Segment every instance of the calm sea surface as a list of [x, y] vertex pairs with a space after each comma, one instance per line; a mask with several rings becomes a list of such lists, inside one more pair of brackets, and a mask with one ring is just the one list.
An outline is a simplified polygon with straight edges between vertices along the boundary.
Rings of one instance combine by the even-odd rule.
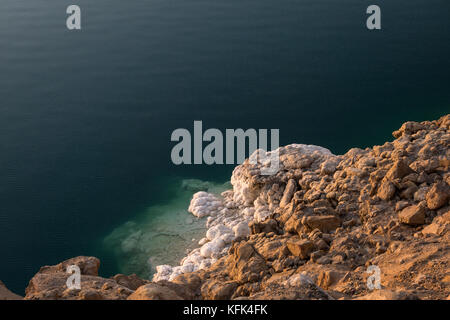
[[[106, 277], [118, 272], [144, 272], [146, 250], [139, 239], [178, 218], [188, 204], [191, 189], [183, 193], [179, 188], [183, 179], [194, 178], [210, 183], [226, 182], [231, 173], [231, 166], [173, 166], [170, 161], [170, 133], [178, 127], [192, 129], [194, 120], [202, 120], [205, 128], [280, 128], [280, 144], [305, 143], [324, 146], [336, 153], [343, 153], [349, 148], [382, 144], [406, 120], [430, 120], [450, 112], [450, 1], [443, 0], [375, 1], [382, 8], [382, 31], [371, 32], [365, 28], [366, 8], [373, 2], [360, 0], [81, 0], [0, 0], [0, 279], [18, 293], [23, 293], [28, 281], [40, 266], [53, 264], [77, 255], [95, 255], [102, 259], [101, 274]], [[82, 30], [73, 32], [65, 28], [66, 8], [74, 2], [82, 8]], [[171, 252], [158, 252], [158, 262], [171, 262]], [[161, 248], [170, 240], [163, 238], [149, 241]]]

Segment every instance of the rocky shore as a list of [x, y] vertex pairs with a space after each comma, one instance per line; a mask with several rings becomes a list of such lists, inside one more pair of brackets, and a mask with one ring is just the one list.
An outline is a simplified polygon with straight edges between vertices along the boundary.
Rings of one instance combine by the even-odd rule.
[[[128, 299], [132, 300], [181, 299], [450, 299], [450, 204], [450, 114], [435, 121], [417, 122], [406, 122], [393, 134], [395, 141], [364, 149], [353, 148], [343, 155], [334, 155], [325, 148], [306, 145], [291, 145], [279, 148], [280, 169], [276, 175], [261, 176], [261, 168], [270, 164], [251, 164], [248, 159], [234, 170], [231, 179], [233, 189], [218, 195], [202, 192], [194, 195], [188, 211], [199, 218], [207, 217], [207, 234], [199, 243], [199, 247], [188, 254], [178, 266], [159, 266], [152, 281], [144, 280], [134, 275], [117, 275], [108, 279], [98, 276], [100, 261], [93, 257], [77, 257], [53, 266], [45, 266], [30, 280], [24, 299]], [[81, 269], [81, 289], [68, 289], [66, 267], [75, 264]], [[18, 299], [0, 283], [0, 298]]]

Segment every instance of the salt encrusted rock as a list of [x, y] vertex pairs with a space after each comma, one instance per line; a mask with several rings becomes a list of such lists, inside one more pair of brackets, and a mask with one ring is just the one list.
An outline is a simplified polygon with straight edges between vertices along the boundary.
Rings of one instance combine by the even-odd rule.
[[[332, 172], [340, 160], [328, 150], [319, 146], [305, 145], [291, 145], [277, 149], [280, 157], [280, 174], [265, 176], [261, 174], [261, 170], [270, 163], [251, 163], [248, 158], [242, 165], [235, 167], [231, 180], [233, 187], [232, 191], [222, 193], [223, 200], [212, 194], [204, 192], [195, 193], [188, 210], [198, 217], [209, 217], [207, 223], [208, 230], [206, 238], [211, 241], [201, 240], [201, 250], [191, 252], [188, 257], [192, 255], [192, 259], [188, 259], [195, 270], [201, 269], [210, 264], [207, 259], [217, 258], [226, 253], [229, 243], [237, 237], [245, 237], [249, 235], [248, 223], [252, 221], [260, 224], [270, 220], [272, 214], [278, 208], [288, 204], [291, 200], [296, 188], [295, 179], [285, 179], [281, 173], [281, 169], [302, 168], [320, 168], [322, 163], [329, 160], [322, 168], [325, 172]], [[158, 271], [153, 279], [171, 279], [189, 268], [170, 268], [170, 274], [161, 275]], [[275, 227], [274, 231], [279, 232], [275, 221]], [[255, 152], [250, 158], [255, 157]]]
[[152, 280], [156, 282], [158, 281], [165, 280], [169, 279], [169, 278], [171, 275], [173, 268], [169, 265], [158, 265], [160, 266], [156, 266], [156, 272], [154, 275]]
[[224, 209], [223, 202], [219, 198], [212, 194], [202, 191], [199, 192], [195, 193], [191, 201], [188, 211], [192, 213], [195, 216], [199, 217], [199, 218], [211, 215], [217, 215], [220, 211]]
[[217, 257], [225, 246], [225, 242], [221, 239], [219, 238], [215, 238], [215, 239], [203, 245], [200, 250], [201, 255], [205, 258], [212, 258]]
[[288, 278], [284, 283], [284, 285], [291, 287], [304, 286], [310, 285], [314, 285], [314, 283], [313, 279], [306, 274], [301, 274], [303, 273], [299, 274], [295, 274]]
[[268, 206], [259, 206], [256, 210], [254, 214], [254, 220], [257, 222], [263, 222], [269, 218], [271, 214], [271, 211], [270, 211]]
[[[277, 151], [279, 155], [279, 169], [277, 174], [265, 176], [260, 174], [263, 165], [259, 163], [253, 164], [247, 159], [243, 164], [236, 167], [233, 172], [231, 179], [231, 184], [233, 185], [234, 197], [235, 202], [250, 207], [259, 195], [261, 190], [261, 185], [272, 181], [274, 182], [281, 178], [279, 174], [286, 169], [293, 169], [309, 166], [318, 160], [318, 165], [325, 160], [335, 157], [328, 149], [319, 146], [295, 144], [286, 146], [278, 148]], [[304, 159], [308, 159], [306, 165]]]
[[250, 235], [250, 229], [247, 222], [242, 222], [238, 224], [233, 228], [233, 229], [235, 237], [237, 238], [246, 237]]
[[206, 238], [210, 240], [213, 240], [220, 237], [221, 236], [227, 234], [231, 234], [232, 232], [232, 231], [229, 227], [222, 225], [217, 225], [213, 227], [212, 227], [208, 230], [206, 234]]
[[253, 207], [247, 207], [242, 210], [242, 214], [246, 216], [253, 217], [255, 212], [255, 208]]

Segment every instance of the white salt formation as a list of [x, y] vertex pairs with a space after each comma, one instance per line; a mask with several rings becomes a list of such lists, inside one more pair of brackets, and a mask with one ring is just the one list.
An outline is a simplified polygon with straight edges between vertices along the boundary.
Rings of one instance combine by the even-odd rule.
[[[188, 211], [198, 218], [207, 217], [206, 225], [208, 229], [205, 237], [199, 241], [200, 247], [193, 250], [182, 260], [180, 266], [173, 267], [166, 265], [158, 266], [153, 277], [153, 281], [166, 280], [172, 280], [181, 274], [207, 268], [221, 257], [227, 254], [233, 240], [239, 237], [247, 237], [250, 233], [249, 222], [260, 223], [266, 221], [279, 206], [289, 203], [295, 191], [295, 183], [290, 182], [292, 172], [300, 174], [303, 168], [314, 166], [321, 170], [331, 172], [339, 162], [338, 158], [327, 149], [319, 146], [295, 144], [276, 149], [279, 154], [279, 172], [271, 176], [261, 175], [261, 169], [270, 166], [270, 162], [258, 163], [251, 163], [248, 158], [243, 164], [236, 167], [233, 172], [231, 182], [233, 189], [222, 192], [221, 196], [203, 191], [195, 193], [191, 201]], [[249, 157], [254, 158], [258, 150]], [[287, 184], [286, 188], [280, 187]]]

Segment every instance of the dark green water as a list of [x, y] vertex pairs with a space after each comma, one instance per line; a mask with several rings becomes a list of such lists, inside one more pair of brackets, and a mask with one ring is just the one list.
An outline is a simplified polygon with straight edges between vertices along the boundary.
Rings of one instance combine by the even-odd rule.
[[[373, 2], [360, 0], [131, 0], [127, 1], [111, 0], [1, 0], [0, 8], [0, 279], [17, 292], [22, 293], [28, 281], [41, 265], [52, 264], [77, 255], [96, 255], [102, 259], [102, 274], [108, 276], [125, 268], [116, 253], [105, 246], [104, 239], [116, 228], [148, 212], [147, 207], [172, 204], [180, 178], [197, 178], [206, 181], [224, 182], [231, 175], [231, 166], [173, 166], [170, 161], [170, 133], [177, 128], [192, 128], [193, 120], [202, 120], [206, 128], [280, 128], [280, 144], [297, 142], [324, 146], [336, 153], [344, 153], [348, 148], [382, 144], [405, 120], [432, 120], [450, 111], [450, 1], [443, 0], [375, 1], [382, 8], [382, 31], [371, 32], [365, 28], [366, 8]], [[65, 29], [66, 7], [73, 2], [81, 6], [83, 30], [73, 32]]]

